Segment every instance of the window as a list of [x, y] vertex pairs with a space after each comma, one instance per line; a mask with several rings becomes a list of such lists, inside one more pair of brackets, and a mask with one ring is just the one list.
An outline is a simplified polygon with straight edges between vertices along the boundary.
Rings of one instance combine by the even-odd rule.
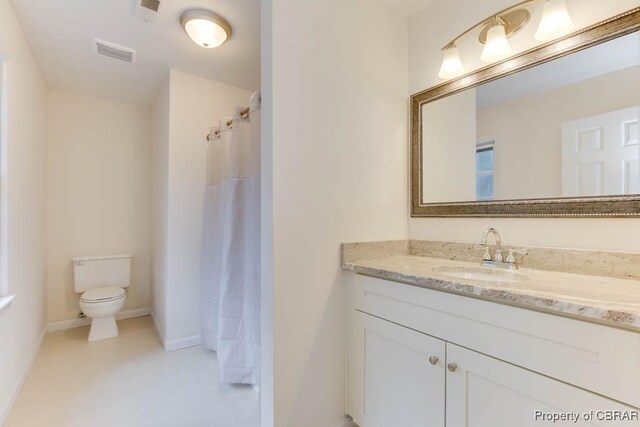
[[495, 140], [485, 140], [477, 143], [476, 150], [476, 200], [492, 200], [494, 197], [494, 179], [495, 157]]

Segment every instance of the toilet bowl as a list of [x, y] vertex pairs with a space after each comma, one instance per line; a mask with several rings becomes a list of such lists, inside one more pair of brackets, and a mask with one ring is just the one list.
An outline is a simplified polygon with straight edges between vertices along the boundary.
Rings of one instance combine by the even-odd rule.
[[111, 255], [107, 256], [86, 256], [73, 258], [74, 270], [74, 290], [81, 295], [79, 302], [80, 309], [85, 316], [91, 320], [91, 324], [88, 341], [97, 341], [118, 336], [118, 330], [115, 316], [123, 308], [126, 297], [125, 289], [130, 286], [131, 266], [131, 255]]
[[118, 336], [118, 330], [116, 322], [115, 315], [123, 308], [126, 297], [124, 289], [113, 286], [93, 288], [82, 294], [79, 304], [82, 312], [85, 316], [91, 319], [91, 325], [88, 340], [89, 342], [112, 338]]

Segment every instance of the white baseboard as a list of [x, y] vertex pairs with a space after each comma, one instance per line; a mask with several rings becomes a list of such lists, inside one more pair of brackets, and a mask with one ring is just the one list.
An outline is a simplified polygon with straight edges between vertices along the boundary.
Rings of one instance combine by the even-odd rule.
[[158, 324], [152, 311], [150, 314], [151, 319], [163, 348], [165, 348], [165, 343], [166, 341], [165, 336], [163, 332]]
[[164, 341], [164, 348], [166, 352], [169, 352], [191, 347], [197, 346], [202, 344], [202, 339], [201, 335], [194, 335], [192, 336], [186, 337], [172, 340], [168, 340]]
[[158, 324], [152, 312], [150, 312], [151, 318], [154, 325], [159, 338], [165, 351], [166, 352], [170, 352], [200, 345], [202, 344], [202, 339], [201, 335], [195, 335], [187, 337], [170, 340], [167, 340], [162, 330]]
[[45, 326], [42, 331], [37, 343], [36, 347], [28, 363], [26, 368], [22, 374], [19, 381], [11, 395], [10, 399], [0, 413], [0, 426], [2, 426], [7, 418], [26, 380], [39, 353], [43, 340], [44, 336], [47, 331], [47, 327]]
[[[77, 318], [61, 321], [48, 323], [47, 327], [47, 331], [50, 332], [80, 327], [89, 325], [91, 321], [89, 318]], [[121, 320], [139, 317], [148, 316], [150, 313], [150, 308], [141, 308], [132, 310], [122, 311], [116, 314], [116, 319]]]
[[334, 423], [330, 426], [328, 427], [357, 427], [357, 426], [350, 417], [348, 417], [343, 420], [337, 421], [339, 422]]

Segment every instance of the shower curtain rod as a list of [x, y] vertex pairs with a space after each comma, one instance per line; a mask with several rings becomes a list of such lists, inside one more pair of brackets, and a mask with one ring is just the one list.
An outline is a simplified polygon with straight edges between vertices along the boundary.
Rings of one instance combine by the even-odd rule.
[[[239, 114], [240, 118], [244, 119], [248, 117], [250, 113], [250, 107], [247, 107], [247, 108], [240, 110]], [[221, 129], [217, 127], [214, 131], [214, 133], [213, 137], [216, 138], [220, 137], [221, 133]], [[227, 128], [231, 128], [233, 125], [234, 120], [232, 119], [231, 119], [225, 122]], [[212, 136], [209, 132], [206, 136], [206, 140], [210, 142]]]

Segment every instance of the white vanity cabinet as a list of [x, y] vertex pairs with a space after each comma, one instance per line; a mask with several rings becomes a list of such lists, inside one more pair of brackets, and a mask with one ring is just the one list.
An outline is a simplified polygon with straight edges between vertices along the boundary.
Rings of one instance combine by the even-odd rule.
[[[608, 423], [597, 420], [585, 421], [582, 415], [591, 411], [631, 411], [633, 408], [601, 396], [479, 353], [451, 344], [447, 344], [447, 364], [455, 363], [455, 370], [447, 372], [446, 391], [446, 427], [480, 426], [485, 427], [538, 427], [542, 425], [576, 425], [580, 426], [609, 425], [640, 425], [640, 421], [632, 422]], [[536, 411], [547, 413], [579, 414], [579, 419], [553, 423], [540, 419], [536, 420]], [[594, 418], [605, 415], [593, 413]]]
[[[599, 420], [608, 414], [600, 411], [619, 411], [632, 417], [637, 414], [640, 397], [640, 333], [613, 328], [364, 276], [349, 274], [349, 312], [347, 402], [348, 413], [360, 427], [521, 427], [551, 425], [640, 426], [639, 419], [611, 421]], [[554, 423], [535, 418], [537, 410], [543, 413], [581, 414], [579, 420]], [[586, 421], [583, 414], [592, 412], [594, 419]]]
[[353, 417], [361, 427], [374, 427], [397, 426], [429, 427], [444, 426], [445, 414], [445, 342], [360, 312], [355, 312], [353, 317], [352, 344], [353, 369], [352, 374], [352, 386]]

